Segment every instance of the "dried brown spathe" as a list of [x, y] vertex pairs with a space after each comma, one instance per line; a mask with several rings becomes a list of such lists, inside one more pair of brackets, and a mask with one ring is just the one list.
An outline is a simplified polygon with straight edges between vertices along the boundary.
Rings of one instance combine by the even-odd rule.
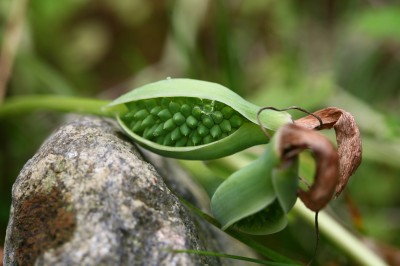
[[341, 109], [334, 107], [329, 107], [315, 112], [314, 114], [322, 119], [322, 127], [320, 127], [320, 122], [313, 116], [309, 115], [303, 118], [296, 120], [294, 124], [310, 129], [330, 129], [333, 127], [336, 133], [336, 138], [338, 146], [339, 164], [339, 181], [335, 190], [335, 195], [338, 196], [345, 187], [350, 177], [360, 165], [362, 157], [362, 146], [360, 133], [354, 118], [351, 114]]
[[299, 153], [305, 149], [310, 149], [316, 161], [316, 171], [313, 184], [308, 191], [299, 190], [298, 194], [300, 198], [308, 208], [314, 211], [318, 211], [321, 209], [331, 200], [338, 182], [339, 168], [338, 154], [335, 148], [328, 139], [316, 131], [292, 124], [284, 125], [277, 133], [278, 143], [278, 150], [281, 158], [284, 163], [295, 158]]

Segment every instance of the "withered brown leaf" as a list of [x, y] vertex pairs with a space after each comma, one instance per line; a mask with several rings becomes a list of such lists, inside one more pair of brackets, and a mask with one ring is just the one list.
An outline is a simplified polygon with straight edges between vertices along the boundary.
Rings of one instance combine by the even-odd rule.
[[316, 131], [292, 124], [288, 124], [279, 129], [275, 136], [278, 141], [278, 151], [283, 162], [284, 163], [295, 158], [299, 153], [305, 149], [310, 149], [316, 161], [316, 171], [313, 184], [308, 191], [299, 190], [298, 194], [300, 198], [308, 208], [314, 211], [318, 211], [321, 209], [331, 200], [338, 182], [339, 169], [338, 154], [335, 147], [333, 145], [326, 137]]
[[343, 191], [350, 177], [356, 170], [360, 164], [362, 159], [362, 145], [360, 133], [357, 125], [353, 116], [344, 110], [334, 107], [330, 107], [318, 111], [313, 114], [321, 118], [323, 123], [321, 128], [319, 128], [320, 122], [314, 117], [310, 115], [299, 119], [295, 121], [295, 124], [310, 129], [330, 129], [333, 127], [335, 131], [338, 148], [339, 160], [339, 180], [335, 192], [336, 198]]

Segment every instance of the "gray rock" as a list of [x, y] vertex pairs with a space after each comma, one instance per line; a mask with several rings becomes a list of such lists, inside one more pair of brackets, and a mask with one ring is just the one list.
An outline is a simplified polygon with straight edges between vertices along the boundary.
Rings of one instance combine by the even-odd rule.
[[198, 218], [185, 208], [168, 187], [173, 187], [200, 207], [204, 207], [204, 194], [173, 162], [151, 155], [151, 160], [167, 180], [167, 185], [152, 165], [145, 161], [141, 153], [121, 133], [112, 121], [93, 117], [75, 117], [75, 120], [63, 126], [47, 140], [32, 159], [24, 166], [13, 187], [12, 195], [13, 199], [11, 215], [6, 235], [4, 265], [234, 265], [245, 265], [241, 262], [210, 257], [171, 252], [170, 249], [184, 249], [207, 250], [253, 256], [252, 252]]

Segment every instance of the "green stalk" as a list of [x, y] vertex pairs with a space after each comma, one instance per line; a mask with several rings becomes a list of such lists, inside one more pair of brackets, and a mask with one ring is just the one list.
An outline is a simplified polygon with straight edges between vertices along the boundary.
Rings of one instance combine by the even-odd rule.
[[19, 96], [7, 99], [4, 103], [0, 105], [0, 118], [28, 113], [38, 110], [51, 110], [65, 112], [69, 112], [89, 114], [111, 117], [113, 117], [116, 111], [117, 110], [104, 107], [111, 101], [104, 100], [66, 96], [49, 95], [34, 95], [30, 96]]
[[[330, 241], [337, 247], [360, 265], [371, 266], [388, 266], [385, 262], [357, 238], [336, 221], [328, 214], [324, 210], [318, 213], [318, 221], [320, 233]], [[306, 208], [302, 202], [298, 200], [292, 210], [295, 215], [301, 218], [308, 223], [312, 225], [314, 224], [315, 213]]]

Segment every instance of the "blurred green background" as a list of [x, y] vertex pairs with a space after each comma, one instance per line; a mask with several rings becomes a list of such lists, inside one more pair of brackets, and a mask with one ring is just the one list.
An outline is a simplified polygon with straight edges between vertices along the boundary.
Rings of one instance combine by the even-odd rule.
[[[400, 4], [387, 0], [311, 0], [307, 1], [237, 0], [228, 1], [186, 0], [75, 0], [65, 1], [43, 0], [28, 1], [18, 0], [2, 0], [0, 4], [0, 44], [7, 38], [6, 25], [10, 19], [22, 23], [23, 29], [11, 76], [7, 86], [6, 97], [30, 94], [56, 94], [108, 98], [113, 98], [136, 86], [168, 77], [185, 77], [212, 81], [225, 85], [258, 105], [282, 108], [295, 105], [314, 110], [329, 106], [338, 106], [352, 113], [358, 122], [362, 132], [364, 147], [364, 161], [347, 188], [349, 201], [342, 197], [331, 204], [337, 216], [349, 229], [362, 235], [389, 256], [400, 256], [396, 248], [400, 246], [400, 27]], [[21, 168], [33, 155], [45, 138], [61, 123], [62, 115], [49, 112], [39, 112], [0, 121], [0, 247], [3, 243], [11, 201], [11, 187]], [[267, 245], [295, 259], [305, 261], [312, 256], [314, 229], [293, 218], [291, 225], [282, 232], [262, 239]], [[322, 243], [317, 260], [322, 265], [353, 265], [328, 243]], [[10, 18], [10, 8], [22, 8], [26, 4], [26, 12]]]

